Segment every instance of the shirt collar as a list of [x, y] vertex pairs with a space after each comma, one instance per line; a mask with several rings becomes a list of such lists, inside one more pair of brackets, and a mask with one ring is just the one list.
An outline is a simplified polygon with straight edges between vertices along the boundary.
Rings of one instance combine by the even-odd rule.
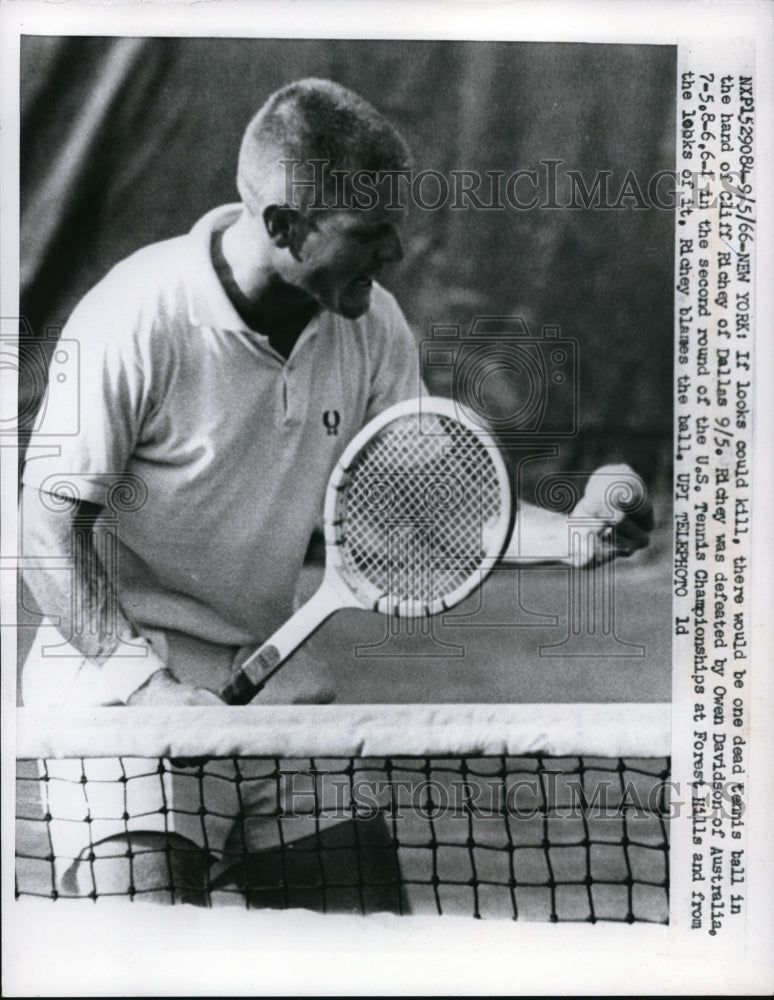
[[219, 329], [244, 332], [256, 336], [262, 336], [249, 328], [231, 303], [216, 274], [211, 255], [212, 232], [236, 220], [242, 208], [241, 204], [237, 203], [218, 207], [208, 213], [195, 224], [188, 237], [193, 260], [195, 281], [191, 284], [188, 294], [188, 305], [189, 319], [192, 325], [213, 327]]

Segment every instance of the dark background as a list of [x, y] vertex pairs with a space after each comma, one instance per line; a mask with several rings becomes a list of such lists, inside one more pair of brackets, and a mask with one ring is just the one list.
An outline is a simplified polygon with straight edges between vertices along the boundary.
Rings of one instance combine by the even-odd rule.
[[[47, 326], [61, 326], [80, 297], [116, 262], [144, 244], [182, 233], [210, 208], [238, 198], [233, 178], [243, 127], [272, 90], [304, 75], [328, 76], [358, 91], [396, 123], [413, 149], [418, 170], [540, 170], [541, 159], [563, 160], [558, 174], [578, 169], [589, 187], [597, 170], [610, 170], [612, 199], [631, 170], [644, 190], [655, 171], [674, 168], [675, 48], [576, 44], [207, 39], [24, 38], [22, 46], [22, 280], [20, 309], [33, 336], [43, 339]], [[586, 470], [607, 461], [629, 460], [657, 493], [670, 491], [672, 446], [673, 212], [633, 208], [630, 200], [625, 210], [415, 211], [409, 224], [406, 258], [389, 280], [419, 340], [436, 324], [467, 324], [477, 315], [523, 315], [535, 335], [544, 324], [559, 325], [563, 337], [577, 339], [580, 382], [578, 434], [561, 442], [560, 468]], [[26, 416], [34, 410], [35, 380], [22, 370], [19, 407]], [[558, 202], [568, 199], [566, 184], [559, 184]], [[531, 193], [526, 184], [518, 190], [525, 201]]]

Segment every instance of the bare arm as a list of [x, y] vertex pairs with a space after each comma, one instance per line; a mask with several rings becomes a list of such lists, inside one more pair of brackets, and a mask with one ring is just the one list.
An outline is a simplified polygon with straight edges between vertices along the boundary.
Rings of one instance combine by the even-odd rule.
[[[180, 683], [172, 675], [147, 641], [142, 638], [118, 603], [115, 585], [96, 545], [95, 526], [102, 509], [90, 502], [42, 493], [26, 485], [22, 491], [21, 508], [24, 560], [30, 571], [25, 572], [25, 582], [42, 612], [58, 620], [58, 628], [70, 644], [79, 652], [115, 677], [117, 689], [127, 704], [196, 704], [219, 703], [220, 699], [210, 692]], [[114, 655], [131, 645], [139, 656]]]
[[[139, 639], [139, 635], [116, 601], [113, 581], [109, 577], [94, 543], [94, 526], [101, 512], [98, 505], [59, 496], [44, 497], [35, 489], [25, 485], [22, 494], [23, 553], [30, 572], [25, 573], [25, 582], [43, 613], [59, 618], [59, 630], [80, 653], [101, 665], [116, 651], [123, 641]], [[68, 571], [53, 568], [57, 563], [73, 567]]]
[[[629, 466], [623, 465], [602, 466], [590, 477], [583, 497], [569, 514], [558, 513], [524, 502], [519, 504], [514, 530], [503, 557], [504, 561], [512, 563], [547, 563], [555, 562], [578, 565], [596, 564], [621, 556], [629, 556], [648, 545], [654, 524], [653, 513], [645, 486]], [[570, 532], [580, 533], [582, 544], [571, 547]], [[620, 506], [616, 506], [616, 485], [623, 500]]]

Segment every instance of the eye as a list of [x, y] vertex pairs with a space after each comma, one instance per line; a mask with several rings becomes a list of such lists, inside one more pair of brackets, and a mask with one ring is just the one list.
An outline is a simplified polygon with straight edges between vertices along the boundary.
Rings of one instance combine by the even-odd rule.
[[395, 228], [390, 222], [370, 223], [365, 222], [352, 230], [351, 234], [354, 238], [363, 243], [380, 242], [395, 235]]
[[384, 227], [376, 228], [365, 228], [354, 231], [353, 237], [362, 245], [366, 245], [380, 242], [387, 234]]

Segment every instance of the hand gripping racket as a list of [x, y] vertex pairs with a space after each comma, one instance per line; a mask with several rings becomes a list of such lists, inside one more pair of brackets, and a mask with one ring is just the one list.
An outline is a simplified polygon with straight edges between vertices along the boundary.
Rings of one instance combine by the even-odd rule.
[[249, 656], [220, 695], [228, 704], [247, 704], [292, 652], [334, 612], [351, 606], [403, 617], [429, 616], [452, 607], [478, 586], [499, 558], [508, 539], [512, 513], [509, 481], [505, 464], [495, 441], [471, 420], [459, 414], [452, 400], [424, 397], [394, 405], [367, 424], [348, 445], [332, 473], [327, 488], [324, 513], [326, 560], [324, 579], [318, 591], [269, 640]]

